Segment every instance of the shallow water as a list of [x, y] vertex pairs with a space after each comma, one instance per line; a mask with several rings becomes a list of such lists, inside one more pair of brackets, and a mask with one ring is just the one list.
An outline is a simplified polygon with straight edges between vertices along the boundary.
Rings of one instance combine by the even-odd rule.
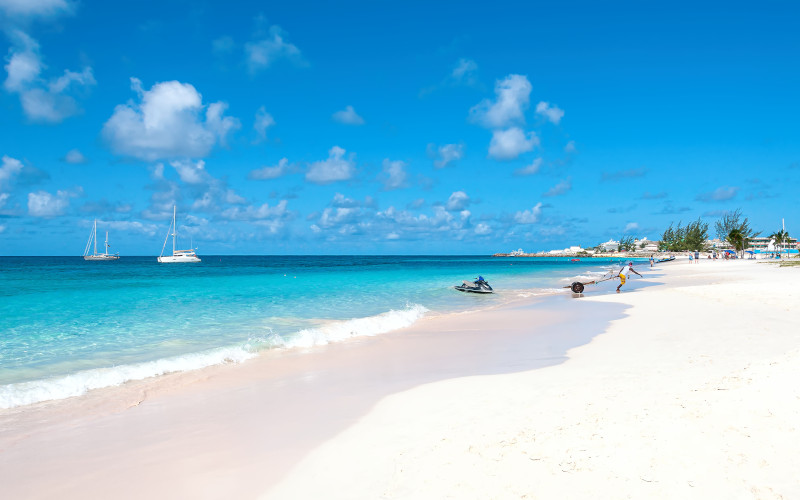
[[[117, 262], [87, 262], [78, 257], [0, 257], [0, 408], [79, 395], [88, 390], [170, 372], [195, 369], [220, 363], [245, 360], [263, 349], [313, 346], [362, 335], [375, 335], [405, 327], [426, 314], [472, 309], [524, 296], [562, 292], [560, 288], [576, 276], [589, 277], [603, 272], [617, 261], [596, 259], [574, 262], [569, 259], [499, 258], [474, 256], [202, 256], [202, 264], [158, 264], [153, 257], [123, 257]], [[497, 292], [489, 296], [458, 293], [452, 286], [480, 275], [489, 281]]]

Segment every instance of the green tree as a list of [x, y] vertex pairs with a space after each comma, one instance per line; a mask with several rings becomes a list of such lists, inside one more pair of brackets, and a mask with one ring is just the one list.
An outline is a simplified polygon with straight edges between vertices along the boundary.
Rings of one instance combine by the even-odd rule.
[[740, 209], [736, 209], [735, 211], [725, 214], [722, 218], [715, 222], [715, 226], [716, 234], [719, 239], [734, 244], [727, 238], [735, 228], [743, 238], [750, 239], [756, 237], [761, 232], [756, 232], [750, 227], [748, 217], [743, 217]]
[[618, 247], [618, 251], [635, 251], [635, 240], [633, 236], [623, 236], [620, 240]]
[[770, 238], [774, 239], [775, 244], [781, 248], [783, 247], [783, 245], [789, 242], [789, 236], [788, 232], [783, 229], [770, 235]]
[[683, 245], [685, 250], [696, 251], [704, 251], [707, 249], [708, 231], [709, 224], [704, 222], [699, 217], [698, 220], [688, 224], [685, 229]]
[[742, 258], [743, 256], [743, 252], [745, 248], [749, 245], [749, 239], [741, 230], [737, 228], [733, 228], [726, 237], [726, 241], [730, 243], [737, 252], [740, 252]]

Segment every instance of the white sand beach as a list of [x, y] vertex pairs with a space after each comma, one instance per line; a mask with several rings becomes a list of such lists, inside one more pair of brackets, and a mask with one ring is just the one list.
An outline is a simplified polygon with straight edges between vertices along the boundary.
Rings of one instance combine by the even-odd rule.
[[8, 498], [215, 498], [324, 499], [431, 498], [800, 498], [800, 386], [800, 317], [797, 313], [799, 269], [746, 261], [670, 262], [636, 276], [616, 295], [614, 281], [588, 287], [584, 297], [518, 302], [504, 308], [423, 320], [404, 331], [309, 352], [265, 355], [254, 361], [96, 391], [84, 397], [0, 411], [0, 481]]

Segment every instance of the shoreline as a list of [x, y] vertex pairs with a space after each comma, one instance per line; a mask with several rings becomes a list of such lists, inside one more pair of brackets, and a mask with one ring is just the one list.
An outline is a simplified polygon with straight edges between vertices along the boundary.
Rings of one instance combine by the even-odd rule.
[[266, 491], [262, 498], [310, 498], [327, 491], [326, 498], [746, 498], [793, 498], [800, 495], [800, 456], [795, 445], [800, 439], [800, 391], [796, 384], [800, 371], [800, 321], [792, 313], [800, 296], [787, 281], [798, 276], [797, 270], [735, 261], [695, 265], [680, 263], [663, 267], [662, 284], [632, 293], [587, 295], [585, 301], [626, 305], [625, 317], [613, 320], [604, 333], [571, 350], [565, 363], [517, 374], [453, 379], [388, 397], [356, 425], [314, 451], [277, 486]]
[[[452, 299], [449, 307], [430, 310], [426, 306], [435, 307], [443, 304], [427, 304], [407, 303], [405, 308], [391, 309], [369, 316], [344, 319], [318, 318], [298, 318], [309, 324], [286, 334], [260, 333], [262, 318], [251, 325], [254, 332], [251, 336], [236, 343], [220, 345], [202, 350], [179, 353], [134, 362], [88, 368], [70, 372], [59, 373], [45, 377], [8, 382], [0, 385], [0, 410], [16, 408], [49, 401], [80, 397], [91, 391], [178, 373], [205, 369], [217, 365], [246, 362], [271, 350], [304, 349], [312, 346], [347, 341], [353, 338], [381, 335], [404, 328], [423, 317], [482, 310], [487, 307], [498, 307], [518, 301], [520, 297], [548, 296], [562, 294], [565, 290], [538, 287], [530, 289], [507, 289], [488, 297], [478, 298], [467, 294], [458, 300]], [[585, 272], [555, 279], [559, 283], [586, 277]], [[588, 275], [599, 274], [599, 265], [594, 263], [595, 270], [586, 271]]]
[[[32, 498], [242, 497], [291, 498], [498, 498], [618, 495], [653, 498], [738, 496], [749, 490], [787, 495], [800, 494], [800, 484], [793, 474], [798, 455], [788, 448], [799, 432], [791, 423], [800, 417], [800, 393], [787, 383], [800, 375], [800, 340], [795, 332], [798, 321], [786, 315], [799, 296], [786, 282], [797, 270], [733, 261], [659, 266], [628, 282], [623, 294], [614, 294], [615, 282], [598, 285], [578, 300], [568, 294], [520, 299], [506, 306], [426, 318], [403, 330], [309, 349], [282, 353], [273, 352], [239, 365], [223, 365], [95, 391], [82, 397], [0, 411], [0, 479], [10, 496]], [[769, 379], [778, 384], [773, 395], [763, 382]]]
[[[76, 398], [39, 403], [0, 412], [0, 477], [9, 492], [29, 498], [78, 495], [126, 497], [157, 496], [163, 487], [178, 496], [215, 497], [210, 494], [223, 476], [227, 492], [250, 498], [281, 479], [298, 462], [319, 445], [360, 420], [382, 398], [429, 383], [454, 378], [529, 370], [563, 361], [567, 350], [602, 332], [602, 325], [621, 313], [621, 308], [573, 301], [569, 294], [523, 298], [474, 310], [423, 318], [410, 327], [373, 337], [359, 337], [317, 348], [265, 353], [242, 364], [213, 366], [200, 370], [163, 376], [98, 390]], [[115, 489], [125, 470], [133, 470], [149, 480], [127, 494]], [[206, 478], [187, 490], [164, 474], [169, 470], [176, 474], [188, 469]], [[210, 455], [207, 462], [192, 457], [203, 450], [212, 455], [232, 453], [222, 466]], [[583, 305], [586, 315], [569, 317], [570, 305]], [[534, 328], [527, 324], [531, 317], [537, 318]], [[176, 429], [175, 422], [186, 422]]]

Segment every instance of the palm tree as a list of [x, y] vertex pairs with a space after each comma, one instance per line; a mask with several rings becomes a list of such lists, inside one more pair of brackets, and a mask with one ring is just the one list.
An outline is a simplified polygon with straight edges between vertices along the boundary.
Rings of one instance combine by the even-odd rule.
[[726, 240], [733, 246], [736, 251], [742, 252], [741, 256], [743, 259], [743, 252], [750, 240], [737, 228], [733, 228], [727, 235]]
[[770, 238], [774, 239], [775, 245], [782, 249], [783, 249], [783, 245], [789, 241], [789, 234], [785, 229], [781, 229], [781, 230], [770, 235]]

